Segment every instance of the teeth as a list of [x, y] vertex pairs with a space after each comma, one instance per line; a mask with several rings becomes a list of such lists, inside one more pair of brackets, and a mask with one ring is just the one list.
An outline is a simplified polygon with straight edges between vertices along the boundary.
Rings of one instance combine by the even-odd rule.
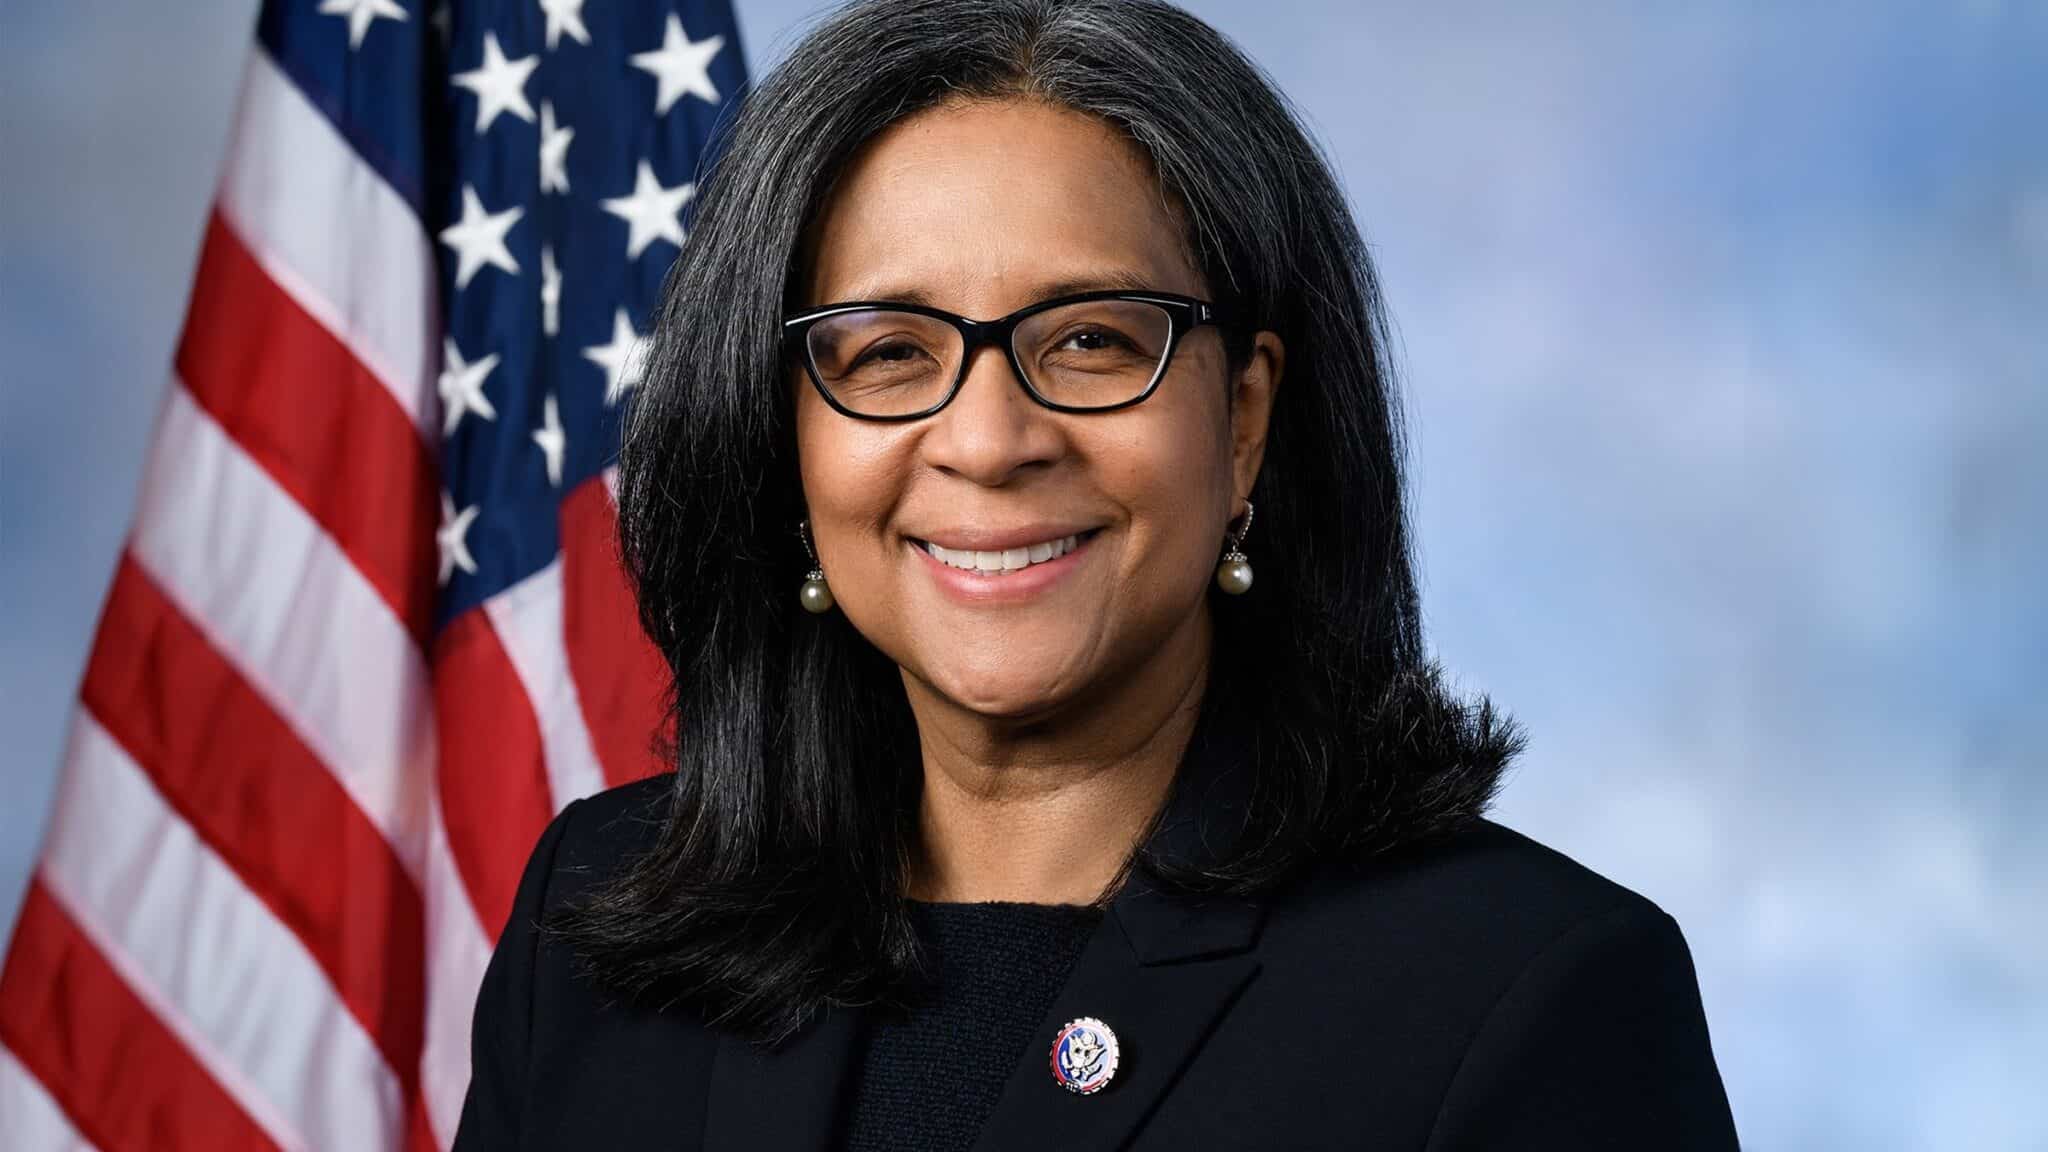
[[1079, 535], [1070, 535], [1059, 539], [1000, 551], [962, 550], [949, 549], [927, 542], [925, 547], [934, 558], [947, 565], [965, 570], [995, 573], [1017, 570], [1064, 555], [1078, 546]]

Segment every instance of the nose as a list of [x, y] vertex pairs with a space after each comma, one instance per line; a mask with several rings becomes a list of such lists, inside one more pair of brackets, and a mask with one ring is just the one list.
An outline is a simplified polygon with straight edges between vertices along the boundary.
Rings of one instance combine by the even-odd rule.
[[927, 464], [985, 486], [998, 487], [1058, 458], [1065, 444], [1054, 413], [1038, 404], [1027, 395], [1002, 348], [986, 345], [972, 352], [966, 376], [953, 400], [934, 417], [920, 445]]

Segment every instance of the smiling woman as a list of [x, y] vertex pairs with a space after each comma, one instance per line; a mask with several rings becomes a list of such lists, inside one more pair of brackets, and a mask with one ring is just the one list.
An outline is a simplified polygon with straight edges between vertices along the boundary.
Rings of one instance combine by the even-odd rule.
[[1320, 155], [1257, 68], [1200, 21], [1148, 0], [891, 0], [848, 7], [816, 28], [744, 104], [699, 200], [692, 238], [671, 274], [621, 463], [621, 528], [645, 624], [674, 672], [675, 773], [571, 805], [536, 849], [476, 1008], [475, 1073], [457, 1147], [1040, 1147], [1731, 1148], [1735, 1143], [1682, 935], [1656, 906], [1481, 816], [1521, 737], [1484, 702], [1453, 697], [1424, 653], [1406, 528], [1397, 408], [1377, 287], [1364, 244]]

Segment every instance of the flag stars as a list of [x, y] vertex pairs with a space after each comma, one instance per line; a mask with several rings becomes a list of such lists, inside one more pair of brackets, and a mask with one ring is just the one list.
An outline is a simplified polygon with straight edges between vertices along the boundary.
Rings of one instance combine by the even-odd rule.
[[663, 44], [659, 49], [635, 54], [630, 58], [633, 65], [654, 75], [657, 80], [656, 115], [665, 115], [683, 94], [695, 95], [715, 105], [721, 96], [709, 75], [709, 66], [723, 46], [723, 36], [712, 36], [703, 41], [693, 42], [689, 39], [678, 16], [672, 13], [667, 18]]
[[466, 535], [479, 513], [479, 506], [473, 505], [457, 510], [452, 495], [444, 490], [441, 495], [441, 522], [436, 532], [436, 540], [439, 557], [438, 584], [446, 586], [456, 568], [471, 576], [477, 572], [477, 565], [466, 543]]
[[636, 259], [655, 239], [665, 240], [679, 247], [684, 243], [685, 233], [679, 218], [680, 211], [695, 195], [694, 183], [685, 183], [673, 188], [662, 187], [646, 160], [642, 160], [638, 166], [634, 191], [629, 196], [603, 200], [605, 210], [628, 222], [627, 259]]
[[439, 233], [439, 239], [455, 250], [458, 257], [457, 288], [466, 287], [478, 270], [487, 264], [516, 275], [520, 267], [510, 253], [505, 242], [506, 235], [523, 214], [523, 207], [516, 205], [495, 215], [486, 211], [473, 186], [465, 185], [463, 192], [463, 209], [460, 221]]
[[402, 22], [408, 19], [406, 11], [393, 0], [323, 0], [317, 11], [321, 14], [340, 16], [346, 18], [349, 29], [349, 41], [351, 52], [359, 49], [374, 20], [381, 18]]
[[473, 364], [465, 362], [453, 338], [444, 336], [444, 365], [438, 377], [438, 390], [442, 404], [444, 437], [452, 435], [466, 414], [473, 412], [487, 420], [495, 420], [496, 410], [483, 393], [483, 383], [499, 363], [499, 354], [492, 353]]
[[543, 424], [532, 433], [532, 439], [540, 448], [544, 455], [546, 469], [551, 486], [557, 488], [561, 487], [563, 465], [567, 441], [560, 419], [557, 398], [552, 392], [544, 397]]
[[539, 0], [539, 5], [545, 17], [545, 39], [547, 48], [552, 51], [557, 47], [560, 36], [564, 34], [584, 45], [590, 44], [589, 34], [583, 23], [581, 12], [585, 0]]
[[508, 112], [529, 123], [536, 117], [522, 89], [539, 62], [538, 54], [511, 61], [506, 58], [494, 33], [485, 33], [483, 45], [483, 63], [478, 69], [453, 75], [453, 83], [477, 93], [478, 111], [475, 129], [478, 134], [484, 133], [501, 113]]
[[566, 170], [566, 154], [575, 134], [573, 129], [559, 125], [555, 119], [552, 102], [542, 101], [541, 108], [539, 162], [540, 172], [540, 187], [543, 192], [569, 193], [570, 188]]
[[605, 403], [608, 407], [616, 405], [626, 392], [641, 382], [643, 368], [639, 352], [639, 338], [624, 308], [615, 311], [612, 339], [609, 343], [585, 348], [582, 355], [602, 369], [606, 380]]
[[555, 261], [551, 246], [543, 245], [541, 253], [541, 276], [540, 299], [542, 307], [542, 325], [544, 336], [553, 337], [558, 336], [562, 280], [561, 273]]

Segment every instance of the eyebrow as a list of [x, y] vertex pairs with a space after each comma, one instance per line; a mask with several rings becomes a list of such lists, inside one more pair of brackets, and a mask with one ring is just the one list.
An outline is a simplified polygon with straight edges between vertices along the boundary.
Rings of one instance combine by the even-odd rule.
[[[1029, 303], [1069, 295], [1098, 290], [1149, 291], [1167, 291], [1154, 280], [1128, 269], [1108, 269], [1037, 284], [1029, 296]], [[863, 287], [858, 292], [844, 296], [843, 301], [863, 300], [914, 304], [927, 307], [939, 307], [933, 294], [920, 285], [884, 282]], [[842, 301], [829, 301], [824, 306]]]

